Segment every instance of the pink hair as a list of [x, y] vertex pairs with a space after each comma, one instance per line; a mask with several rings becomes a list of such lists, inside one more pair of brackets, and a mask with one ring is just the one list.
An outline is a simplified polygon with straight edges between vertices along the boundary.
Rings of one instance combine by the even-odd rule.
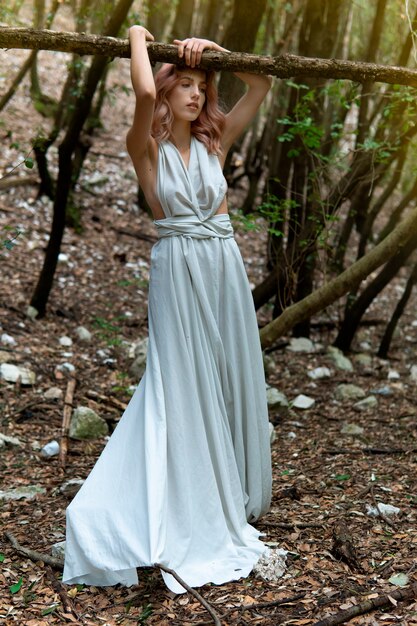
[[[206, 146], [209, 153], [219, 154], [221, 150], [220, 140], [225, 121], [225, 115], [218, 106], [217, 90], [215, 84], [215, 71], [205, 71], [207, 84], [206, 99], [199, 117], [191, 123], [191, 134]], [[151, 131], [153, 136], [158, 143], [170, 139], [173, 120], [173, 114], [168, 101], [168, 96], [181, 79], [174, 64], [164, 64], [155, 76], [156, 94], [155, 108]]]

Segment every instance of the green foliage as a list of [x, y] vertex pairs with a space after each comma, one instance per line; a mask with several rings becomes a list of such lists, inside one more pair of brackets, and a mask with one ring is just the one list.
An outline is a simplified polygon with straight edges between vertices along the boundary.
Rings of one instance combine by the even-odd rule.
[[9, 588], [11, 594], [14, 594], [19, 592], [22, 586], [23, 582], [23, 578], [21, 577], [18, 582], [13, 585], [12, 584]]
[[117, 346], [122, 344], [121, 331], [120, 327], [117, 324], [113, 323], [125, 319], [125, 316], [116, 316], [111, 320], [104, 318], [100, 316], [93, 316], [92, 324], [102, 332], [97, 333], [99, 337], [106, 342], [108, 346]]

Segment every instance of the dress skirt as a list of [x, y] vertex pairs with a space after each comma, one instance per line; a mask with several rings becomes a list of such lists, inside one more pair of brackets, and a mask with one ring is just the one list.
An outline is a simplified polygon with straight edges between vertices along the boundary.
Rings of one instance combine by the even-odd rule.
[[[250, 288], [239, 249], [230, 231], [230, 217], [223, 215], [210, 218], [215, 227], [225, 228], [229, 235], [197, 236], [192, 232], [178, 236], [170, 231], [152, 247], [149, 295], [149, 339], [146, 371], [115, 430], [86, 481], [67, 509], [67, 540], [63, 581], [68, 584], [81, 582], [94, 585], [135, 584], [138, 580], [136, 568], [161, 564], [172, 569], [193, 588], [210, 582], [219, 584], [247, 576], [265, 549], [258, 532], [251, 524], [269, 509], [271, 494], [271, 464], [264, 374], [257, 323]], [[174, 592], [181, 593], [185, 590], [171, 575], [162, 572], [166, 584]]]

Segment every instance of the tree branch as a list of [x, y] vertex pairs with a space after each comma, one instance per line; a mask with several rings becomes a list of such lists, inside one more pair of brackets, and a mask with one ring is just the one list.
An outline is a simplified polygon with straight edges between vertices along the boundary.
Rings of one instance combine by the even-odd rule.
[[[245, 71], [260, 74], [267, 74], [283, 78], [303, 76], [350, 80], [361, 83], [366, 82], [380, 82], [413, 86], [417, 86], [417, 70], [401, 67], [380, 65], [373, 63], [358, 62], [346, 60], [311, 58], [287, 54], [272, 57], [236, 52], [227, 53], [212, 51], [205, 51], [199, 67], [203, 69], [234, 71]], [[49, 50], [76, 53], [83, 55], [94, 55], [130, 58], [130, 46], [128, 40], [107, 36], [25, 28], [0, 27], [0, 48], [21, 48], [37, 50]], [[176, 46], [158, 43], [147, 43], [151, 62], [168, 62], [184, 66], [184, 61], [179, 59]]]

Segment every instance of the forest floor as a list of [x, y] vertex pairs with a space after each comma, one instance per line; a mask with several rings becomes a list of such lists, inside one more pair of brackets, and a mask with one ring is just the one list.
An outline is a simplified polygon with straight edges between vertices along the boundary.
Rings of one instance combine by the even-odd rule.
[[[97, 131], [74, 200], [82, 209], [82, 232], [67, 227], [60, 260], [45, 318], [33, 321], [25, 313], [42, 265], [52, 214], [51, 201], [36, 198], [36, 186], [14, 187], [0, 194], [0, 229], [10, 225], [23, 231], [14, 248], [1, 254], [2, 290], [0, 301], [0, 331], [14, 337], [16, 346], [0, 345], [2, 360], [31, 368], [36, 374], [36, 383], [30, 387], [0, 381], [1, 402], [0, 433], [19, 438], [24, 445], [0, 450], [0, 471], [3, 490], [30, 485], [42, 486], [46, 491], [31, 499], [0, 502], [0, 618], [4, 623], [37, 626], [68, 623], [91, 625], [192, 625], [213, 623], [205, 608], [190, 594], [176, 596], [165, 587], [159, 572], [152, 568], [140, 570], [139, 584], [131, 588], [62, 587], [58, 573], [16, 552], [4, 533], [11, 532], [22, 546], [50, 555], [51, 546], [65, 538], [65, 510], [71, 498], [58, 490], [67, 479], [87, 477], [106, 441], [102, 439], [91, 442], [70, 441], [65, 471], [55, 456], [46, 461], [38, 452], [43, 445], [60, 436], [64, 400], [47, 400], [44, 393], [54, 385], [65, 391], [69, 379], [58, 366], [66, 361], [75, 365], [75, 405], [91, 406], [115, 426], [137, 380], [130, 375], [126, 346], [147, 335], [147, 292], [150, 250], [156, 235], [150, 218], [136, 207], [136, 182], [123, 142], [133, 112], [133, 97], [125, 92], [129, 74], [128, 61], [116, 61], [111, 74], [112, 91], [103, 111], [103, 127]], [[288, 551], [286, 573], [275, 583], [253, 576], [220, 586], [206, 585], [198, 590], [220, 616], [223, 624], [309, 625], [380, 596], [388, 596], [388, 605], [350, 619], [349, 624], [417, 624], [417, 598], [400, 599], [398, 591], [408, 593], [417, 582], [417, 547], [416, 384], [410, 377], [410, 367], [417, 363], [416, 298], [411, 301], [392, 346], [389, 361], [374, 356], [384, 327], [406, 280], [401, 275], [381, 295], [367, 315], [374, 322], [360, 329], [353, 351], [368, 353], [372, 360], [365, 368], [351, 354], [354, 372], [337, 371], [325, 349], [333, 342], [340, 304], [319, 317], [311, 335], [317, 349], [311, 353], [292, 353], [284, 339], [270, 353], [275, 365], [267, 380], [292, 400], [301, 392], [317, 400], [313, 408], [303, 411], [293, 408], [270, 414], [277, 435], [272, 447], [273, 473], [273, 500], [270, 512], [256, 524], [265, 540]], [[30, 140], [47, 122], [33, 111], [26, 80], [0, 116], [0, 176], [22, 161], [30, 150]], [[252, 285], [258, 283], [265, 271], [266, 232], [245, 232], [235, 220], [236, 235]], [[390, 395], [377, 394], [378, 408], [357, 412], [352, 403], [335, 400], [335, 388], [342, 383], [354, 383], [370, 394], [388, 386]], [[66, 55], [40, 54], [41, 82], [53, 97], [59, 93], [59, 76], [65, 73]], [[3, 92], [27, 52], [1, 52], [0, 88]], [[386, 519], [369, 516], [366, 508], [379, 502], [396, 506], [401, 513]], [[335, 547], [335, 534], [349, 536], [353, 557], [344, 560]], [[332, 368], [332, 377], [312, 382], [306, 373], [319, 365]], [[77, 343], [75, 329], [82, 324], [94, 334], [91, 343]], [[346, 434], [346, 423], [364, 428], [361, 435]], [[239, 189], [230, 191], [231, 213], [239, 199]], [[63, 334], [74, 339], [70, 348], [58, 344]], [[260, 325], [268, 321], [268, 306], [259, 313]], [[15, 173], [22, 178], [31, 174], [20, 164]], [[56, 149], [51, 149], [52, 173], [56, 172]], [[387, 380], [390, 368], [399, 372], [397, 380]]]

